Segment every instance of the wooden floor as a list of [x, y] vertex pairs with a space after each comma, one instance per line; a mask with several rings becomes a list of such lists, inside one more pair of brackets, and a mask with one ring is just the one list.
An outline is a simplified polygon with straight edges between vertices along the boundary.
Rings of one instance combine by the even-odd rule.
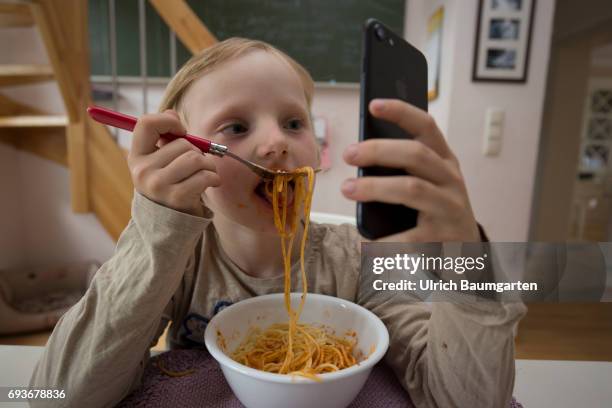
[[[516, 341], [516, 359], [570, 360], [612, 361], [612, 303], [600, 303], [596, 304], [528, 304], [528, 312], [525, 318], [521, 321]], [[42, 332], [33, 334], [5, 337], [0, 337], [0, 344], [39, 345], [45, 345], [50, 332]], [[165, 332], [164, 334], [153, 350], [165, 350]]]

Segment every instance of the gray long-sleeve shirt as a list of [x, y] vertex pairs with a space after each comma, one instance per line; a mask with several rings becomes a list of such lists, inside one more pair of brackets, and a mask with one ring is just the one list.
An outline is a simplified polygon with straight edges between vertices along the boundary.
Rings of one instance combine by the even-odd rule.
[[[101, 267], [84, 297], [60, 319], [30, 380], [33, 387], [57, 387], [65, 390], [67, 399], [53, 401], [58, 406], [84, 407], [105, 407], [115, 405], [139, 384], [151, 348], [170, 321], [169, 339], [171, 347], [204, 347], [204, 330], [209, 319], [223, 307], [249, 297], [283, 291], [283, 277], [256, 278], [242, 272], [223, 251], [211, 220], [182, 213], [159, 205], [135, 192], [131, 220], [119, 239], [114, 256]], [[336, 226], [313, 223], [305, 253], [305, 263], [310, 291], [335, 296], [361, 304], [380, 317], [390, 332], [390, 346], [386, 358], [417, 407], [506, 407], [510, 402], [514, 381], [514, 352], [513, 329], [526, 310], [522, 303], [464, 302], [459, 295], [457, 302], [424, 304], [404, 296], [391, 296], [381, 303], [374, 297], [362, 297], [359, 292], [360, 237], [355, 228], [348, 225]], [[292, 269], [292, 289], [301, 290], [297, 263]]]

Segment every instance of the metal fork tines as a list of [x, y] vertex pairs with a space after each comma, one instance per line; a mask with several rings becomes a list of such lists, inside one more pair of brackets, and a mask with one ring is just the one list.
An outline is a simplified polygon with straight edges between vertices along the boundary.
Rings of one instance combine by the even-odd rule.
[[[274, 179], [276, 175], [289, 173], [288, 171], [280, 170], [272, 170], [245, 159], [239, 156], [234, 154], [228, 150], [227, 146], [215, 143], [211, 143], [209, 152], [216, 155], [221, 157], [228, 156], [240, 162], [248, 167], [255, 173], [262, 178], [268, 180]], [[318, 173], [322, 169], [316, 169], [314, 173]]]

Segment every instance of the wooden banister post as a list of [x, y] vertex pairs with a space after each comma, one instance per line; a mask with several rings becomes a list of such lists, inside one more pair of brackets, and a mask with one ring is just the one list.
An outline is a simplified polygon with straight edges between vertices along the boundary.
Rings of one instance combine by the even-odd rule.
[[30, 5], [30, 9], [43, 40], [61, 93], [69, 120], [66, 130], [67, 151], [68, 163], [70, 171], [71, 200], [73, 212], [83, 213], [90, 211], [88, 188], [87, 144], [86, 109], [90, 102], [88, 35], [87, 20], [88, 16], [87, 1], [83, 0], [64, 0], [60, 3], [48, 0], [35, 0]]
[[166, 23], [176, 34], [179, 39], [193, 55], [204, 49], [209, 47], [217, 42], [216, 38], [207, 28], [184, 0], [149, 0], [158, 13]]

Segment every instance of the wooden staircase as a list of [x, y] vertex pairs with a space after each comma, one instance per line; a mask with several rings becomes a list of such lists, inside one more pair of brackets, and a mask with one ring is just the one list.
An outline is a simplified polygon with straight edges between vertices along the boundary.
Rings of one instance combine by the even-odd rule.
[[[133, 188], [124, 152], [112, 138], [106, 127], [92, 121], [86, 116], [86, 107], [92, 104], [90, 82], [88, 34], [88, 13], [86, 0], [0, 0], [0, 27], [35, 27], [42, 37], [50, 65], [24, 64], [0, 65], [0, 141], [68, 167], [70, 171], [71, 203], [76, 213], [93, 212], [110, 235], [116, 240], [129, 220]], [[181, 41], [193, 54], [217, 41], [183, 0], [149, 0]], [[3, 87], [49, 82], [55, 80], [60, 91], [66, 115], [51, 115], [38, 108], [29, 106], [12, 99], [2, 92]]]
[[0, 86], [15, 85], [27, 84], [52, 80], [54, 76], [53, 70], [51, 66], [31, 64], [20, 64], [16, 65], [0, 65]]
[[[72, 209], [76, 212], [94, 212], [109, 234], [116, 240], [129, 220], [133, 188], [123, 152], [114, 141], [105, 127], [89, 120], [85, 110], [91, 103], [87, 18], [87, 1], [77, 0], [62, 0], [61, 7], [53, 0], [11, 1], [0, 1], [0, 27], [21, 27], [36, 26], [43, 40], [50, 65], [24, 64], [0, 65], [0, 141], [69, 167]], [[39, 109], [15, 101], [2, 92], [3, 87], [56, 81], [67, 114], [63, 115], [51, 115]]]
[[33, 18], [28, 5], [19, 1], [4, 1], [0, 3], [0, 27], [17, 27], [32, 26], [34, 22]]

